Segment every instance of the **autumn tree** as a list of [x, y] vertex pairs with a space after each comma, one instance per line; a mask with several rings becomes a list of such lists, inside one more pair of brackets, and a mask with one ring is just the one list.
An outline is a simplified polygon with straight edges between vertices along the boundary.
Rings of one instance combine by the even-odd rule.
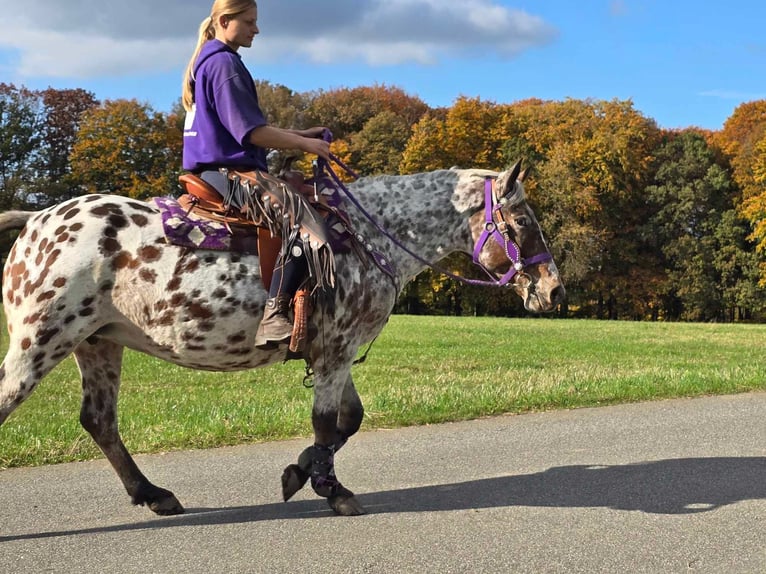
[[405, 119], [389, 110], [384, 110], [368, 120], [362, 130], [352, 135], [350, 141], [351, 163], [357, 171], [366, 175], [393, 174], [397, 173], [403, 153], [411, 134], [411, 126], [407, 124]]
[[646, 213], [641, 191], [648, 180], [651, 155], [658, 139], [659, 130], [654, 122], [637, 112], [630, 101], [611, 101], [567, 100], [563, 102], [526, 101], [512, 106], [508, 121], [515, 120], [517, 124], [505, 149], [527, 150], [536, 157], [535, 175], [529, 188], [530, 198], [538, 208], [542, 226], [550, 238], [553, 251], [567, 284], [571, 302], [587, 312], [610, 318], [641, 315], [647, 287], [652, 282], [644, 275], [641, 251], [633, 240], [637, 226]]
[[135, 100], [111, 100], [85, 113], [71, 156], [72, 174], [86, 193], [111, 193], [139, 198], [170, 194], [178, 191], [177, 177], [181, 164], [172, 152], [174, 139], [177, 135], [177, 127], [162, 114], [153, 110], [149, 105], [140, 103]]
[[503, 145], [507, 138], [503, 128], [503, 106], [476, 98], [461, 97], [447, 110], [443, 120], [432, 114], [425, 115], [413, 129], [413, 134], [403, 154], [401, 167], [402, 171], [410, 173], [430, 169], [447, 169], [454, 166], [465, 168], [501, 169], [507, 166], [503, 158]]
[[306, 123], [312, 125], [323, 125], [331, 129], [336, 139], [346, 139], [363, 130], [366, 123], [372, 118], [384, 111], [392, 112], [401, 118], [407, 125], [412, 126], [430, 109], [421, 99], [407, 94], [399, 88], [382, 85], [376, 85], [371, 87], [345, 88], [309, 94], [311, 101], [306, 111]]
[[[182, 165], [183, 153], [183, 135], [186, 117], [186, 112], [180, 97], [173, 105], [165, 120], [166, 122], [168, 149], [170, 161], [171, 165], [178, 168]], [[169, 177], [173, 177], [172, 173]]]
[[534, 176], [528, 181], [527, 192], [550, 238], [554, 254], [573, 293], [581, 292], [588, 301], [595, 292], [599, 313], [615, 318], [623, 313], [633, 316], [642, 314], [641, 304], [634, 303], [644, 299], [650, 283], [641, 271], [640, 255], [632, 242], [632, 234], [645, 211], [640, 193], [648, 178], [648, 166], [659, 131], [655, 123], [634, 110], [631, 101], [584, 101], [544, 102], [540, 100], [528, 100], [511, 105], [499, 105], [476, 98], [459, 98], [442, 119], [427, 115], [416, 125], [403, 157], [401, 171], [408, 172], [458, 166], [500, 169], [520, 159], [534, 162]]
[[309, 127], [306, 123], [306, 112], [310, 99], [309, 95], [297, 93], [282, 84], [273, 84], [267, 81], [257, 80], [255, 82], [261, 109], [269, 123], [278, 127], [288, 129], [303, 129]]
[[403, 152], [399, 168], [400, 173], [413, 173], [443, 169], [450, 166], [450, 159], [443, 143], [447, 138], [446, 125], [445, 120], [432, 113], [428, 113], [413, 127], [411, 136]]
[[[758, 197], [766, 191], [763, 183], [757, 180], [756, 172], [760, 158], [762, 148], [759, 144], [766, 136], [766, 100], [759, 100], [742, 104], [735, 109], [733, 114], [727, 119], [722, 130], [715, 135], [714, 140], [731, 164], [733, 180], [738, 186], [741, 199], [745, 201]], [[758, 220], [751, 220], [754, 225], [758, 224]]]
[[761, 257], [761, 283], [766, 286], [766, 100], [759, 100], [741, 104], [726, 121], [722, 130], [714, 135], [714, 142], [722, 151], [731, 166], [733, 179], [738, 186], [737, 205], [739, 212], [751, 225], [752, 231], [751, 239], [755, 241], [757, 250]]
[[[713, 135], [714, 143], [719, 147], [729, 159], [749, 154], [752, 148], [761, 137], [766, 126], [766, 100], [757, 100], [739, 105], [725, 122], [722, 130]], [[736, 182], [741, 185], [740, 181]]]
[[[350, 165], [367, 174], [388, 172], [395, 173], [400, 161], [402, 151], [411, 134], [412, 126], [430, 109], [423, 101], [407, 94], [399, 88], [382, 85], [377, 85], [370, 87], [345, 88], [328, 91], [321, 91], [305, 94], [310, 101], [304, 115], [305, 125], [320, 125], [328, 127], [332, 132], [336, 142], [343, 142], [343, 146], [348, 148]], [[366, 153], [371, 153], [375, 156], [367, 160]], [[384, 150], [384, 146], [390, 146], [390, 150]], [[385, 129], [391, 129], [390, 133], [385, 133]]]
[[445, 124], [446, 139], [443, 143], [452, 165], [464, 168], [478, 168], [500, 170], [506, 167], [502, 157], [502, 147], [507, 138], [502, 121], [504, 106], [477, 98], [460, 97], [454, 103], [447, 113]]

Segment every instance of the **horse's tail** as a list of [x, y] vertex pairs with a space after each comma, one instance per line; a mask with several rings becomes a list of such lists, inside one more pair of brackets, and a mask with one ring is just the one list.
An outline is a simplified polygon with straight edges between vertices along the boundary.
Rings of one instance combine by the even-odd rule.
[[0, 232], [22, 229], [30, 218], [38, 212], [31, 211], [9, 211], [4, 213], [0, 213]]

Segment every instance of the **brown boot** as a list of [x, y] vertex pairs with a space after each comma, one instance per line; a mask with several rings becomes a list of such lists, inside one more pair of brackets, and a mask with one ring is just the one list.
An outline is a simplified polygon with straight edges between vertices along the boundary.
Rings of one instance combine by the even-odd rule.
[[288, 317], [288, 311], [290, 300], [289, 295], [280, 295], [266, 301], [264, 315], [255, 337], [255, 346], [261, 348], [289, 341], [293, 328], [293, 324]]

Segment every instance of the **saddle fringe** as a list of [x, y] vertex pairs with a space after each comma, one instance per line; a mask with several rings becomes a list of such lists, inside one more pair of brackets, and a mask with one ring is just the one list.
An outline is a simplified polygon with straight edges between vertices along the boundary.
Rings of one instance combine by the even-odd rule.
[[[323, 219], [300, 192], [291, 188], [288, 183], [265, 172], [257, 171], [240, 172], [221, 168], [221, 172], [226, 178], [228, 187], [226, 196], [222, 197], [216, 192], [217, 198], [201, 197], [206, 213], [230, 224], [237, 222], [267, 229], [270, 237], [282, 237], [282, 253], [286, 260], [299, 255], [305, 256], [314, 292], [318, 291], [329, 292], [335, 288], [335, 260]], [[299, 241], [302, 245], [301, 254], [293, 252]], [[198, 189], [191, 190], [187, 184], [187, 189], [192, 193]]]
[[286, 260], [298, 254], [292, 252], [299, 240], [302, 244], [302, 253], [306, 259], [311, 282], [316, 290], [327, 291], [335, 288], [335, 259], [324, 226], [324, 221], [311, 206], [307, 199], [298, 191], [291, 189], [287, 183], [267, 173], [259, 171], [227, 173], [224, 169], [224, 174], [228, 177], [231, 195], [242, 201], [243, 210], [255, 225], [266, 226], [273, 237], [281, 234], [283, 240], [282, 253]]

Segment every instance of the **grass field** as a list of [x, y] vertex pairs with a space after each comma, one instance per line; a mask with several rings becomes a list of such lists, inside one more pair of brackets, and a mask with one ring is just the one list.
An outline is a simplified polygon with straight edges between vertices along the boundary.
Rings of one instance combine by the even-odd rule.
[[[732, 393], [766, 389], [766, 325], [646, 323], [563, 320], [393, 316], [365, 363], [354, 368], [354, 379], [366, 408], [363, 429], [434, 423], [500, 414], [588, 406], [671, 397]], [[125, 444], [134, 454], [193, 448], [203, 448], [310, 435], [311, 391], [302, 386], [304, 364], [297, 361], [269, 368], [230, 374], [205, 373], [184, 369], [129, 351], [125, 356], [119, 420]], [[79, 373], [70, 357], [43, 381], [33, 395], [0, 428], [0, 468], [83, 460], [102, 456], [79, 423]], [[4, 355], [7, 337], [0, 348]]]

